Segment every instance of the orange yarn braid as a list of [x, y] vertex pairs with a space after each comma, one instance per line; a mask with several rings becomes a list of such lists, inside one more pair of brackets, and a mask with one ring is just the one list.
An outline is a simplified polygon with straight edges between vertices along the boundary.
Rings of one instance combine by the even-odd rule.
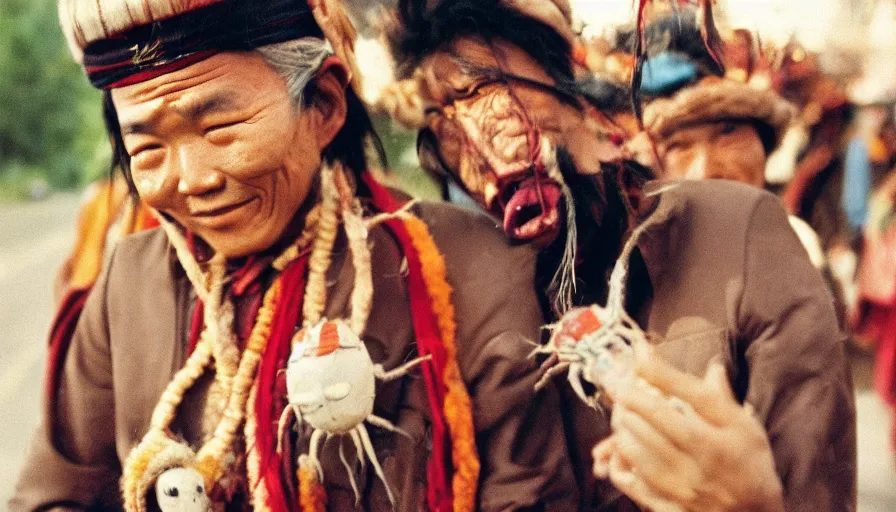
[[427, 227], [423, 221], [413, 216], [403, 216], [402, 219], [413, 244], [419, 255], [423, 277], [432, 306], [446, 354], [444, 377], [447, 392], [445, 396], [444, 413], [452, 441], [452, 458], [455, 470], [452, 483], [454, 512], [475, 511], [480, 468], [472, 416], [471, 400], [462, 378], [457, 360], [457, 350], [455, 342], [455, 311], [451, 298], [452, 289], [447, 281], [447, 271], [445, 261]]
[[299, 501], [302, 512], [326, 512], [326, 505], [327, 501], [325, 491], [319, 480], [316, 468], [310, 463], [300, 464], [297, 473], [299, 485]]

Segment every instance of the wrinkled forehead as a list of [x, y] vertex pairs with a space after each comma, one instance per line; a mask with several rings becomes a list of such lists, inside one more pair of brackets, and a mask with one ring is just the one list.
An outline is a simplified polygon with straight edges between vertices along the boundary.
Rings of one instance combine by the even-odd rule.
[[256, 52], [223, 52], [192, 65], [145, 81], [111, 90], [111, 95], [123, 133], [127, 133], [126, 127], [130, 124], [142, 125], [166, 111], [175, 111], [187, 119], [196, 119], [213, 112], [256, 109], [279, 102], [292, 105], [288, 94], [286, 81]]

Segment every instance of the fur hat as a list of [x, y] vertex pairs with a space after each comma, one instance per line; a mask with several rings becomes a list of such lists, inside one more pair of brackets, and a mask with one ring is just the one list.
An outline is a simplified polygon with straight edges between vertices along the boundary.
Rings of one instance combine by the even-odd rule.
[[683, 88], [671, 97], [655, 99], [645, 107], [643, 117], [645, 130], [655, 139], [663, 139], [681, 128], [701, 123], [734, 119], [760, 122], [769, 127], [773, 135], [771, 141], [762, 141], [770, 153], [779, 143], [794, 114], [794, 109], [792, 105], [772, 91], [760, 89], [738, 81], [712, 76], [703, 79], [695, 84]]
[[553, 28], [572, 45], [575, 41], [577, 37], [573, 29], [573, 24], [572, 11], [569, 0], [505, 0], [505, 2], [516, 10]]

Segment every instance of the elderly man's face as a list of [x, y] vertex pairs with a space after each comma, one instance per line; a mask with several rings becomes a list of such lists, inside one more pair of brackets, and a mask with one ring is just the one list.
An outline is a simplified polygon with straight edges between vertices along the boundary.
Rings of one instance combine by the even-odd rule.
[[733, 180], [759, 187], [764, 186], [764, 171], [767, 157], [757, 130], [752, 123], [741, 121], [722, 121], [694, 125], [680, 129], [664, 139], [656, 140], [658, 152], [661, 159], [664, 176], [672, 178], [687, 179], [701, 179], [708, 178]]
[[127, 152], [130, 156], [132, 176], [141, 198], [154, 208], [168, 214], [187, 229], [200, 236], [216, 250], [230, 258], [243, 256], [269, 248], [283, 233], [309, 194], [320, 160], [320, 150], [330, 141], [321, 139], [315, 127], [315, 115], [307, 108], [299, 115], [288, 94], [285, 81], [257, 53], [222, 53], [185, 68], [142, 83], [113, 90], [112, 95]]
[[555, 157], [540, 144], [542, 138], [549, 140], [555, 149], [563, 146], [571, 154], [577, 168], [594, 172], [599, 170], [600, 139], [594, 119], [588, 116], [574, 93], [559, 87], [541, 65], [525, 52], [514, 45], [500, 41], [489, 44], [474, 38], [458, 38], [447, 47], [428, 56], [420, 68], [424, 94], [432, 104], [428, 119], [429, 131], [421, 138], [423, 166], [447, 172], [459, 181], [473, 197], [489, 211], [503, 220], [505, 232], [511, 239], [545, 245], [553, 241], [561, 228], [561, 189], [540, 163]]

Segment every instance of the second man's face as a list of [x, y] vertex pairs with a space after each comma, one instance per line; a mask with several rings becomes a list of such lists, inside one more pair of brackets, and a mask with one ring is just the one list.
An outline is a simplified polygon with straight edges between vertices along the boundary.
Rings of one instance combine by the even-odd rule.
[[655, 140], [665, 177], [688, 179], [724, 179], [737, 181], [758, 187], [764, 186], [764, 173], [766, 161], [766, 153], [756, 128], [751, 121], [732, 120], [695, 124], [678, 130], [664, 139]]

